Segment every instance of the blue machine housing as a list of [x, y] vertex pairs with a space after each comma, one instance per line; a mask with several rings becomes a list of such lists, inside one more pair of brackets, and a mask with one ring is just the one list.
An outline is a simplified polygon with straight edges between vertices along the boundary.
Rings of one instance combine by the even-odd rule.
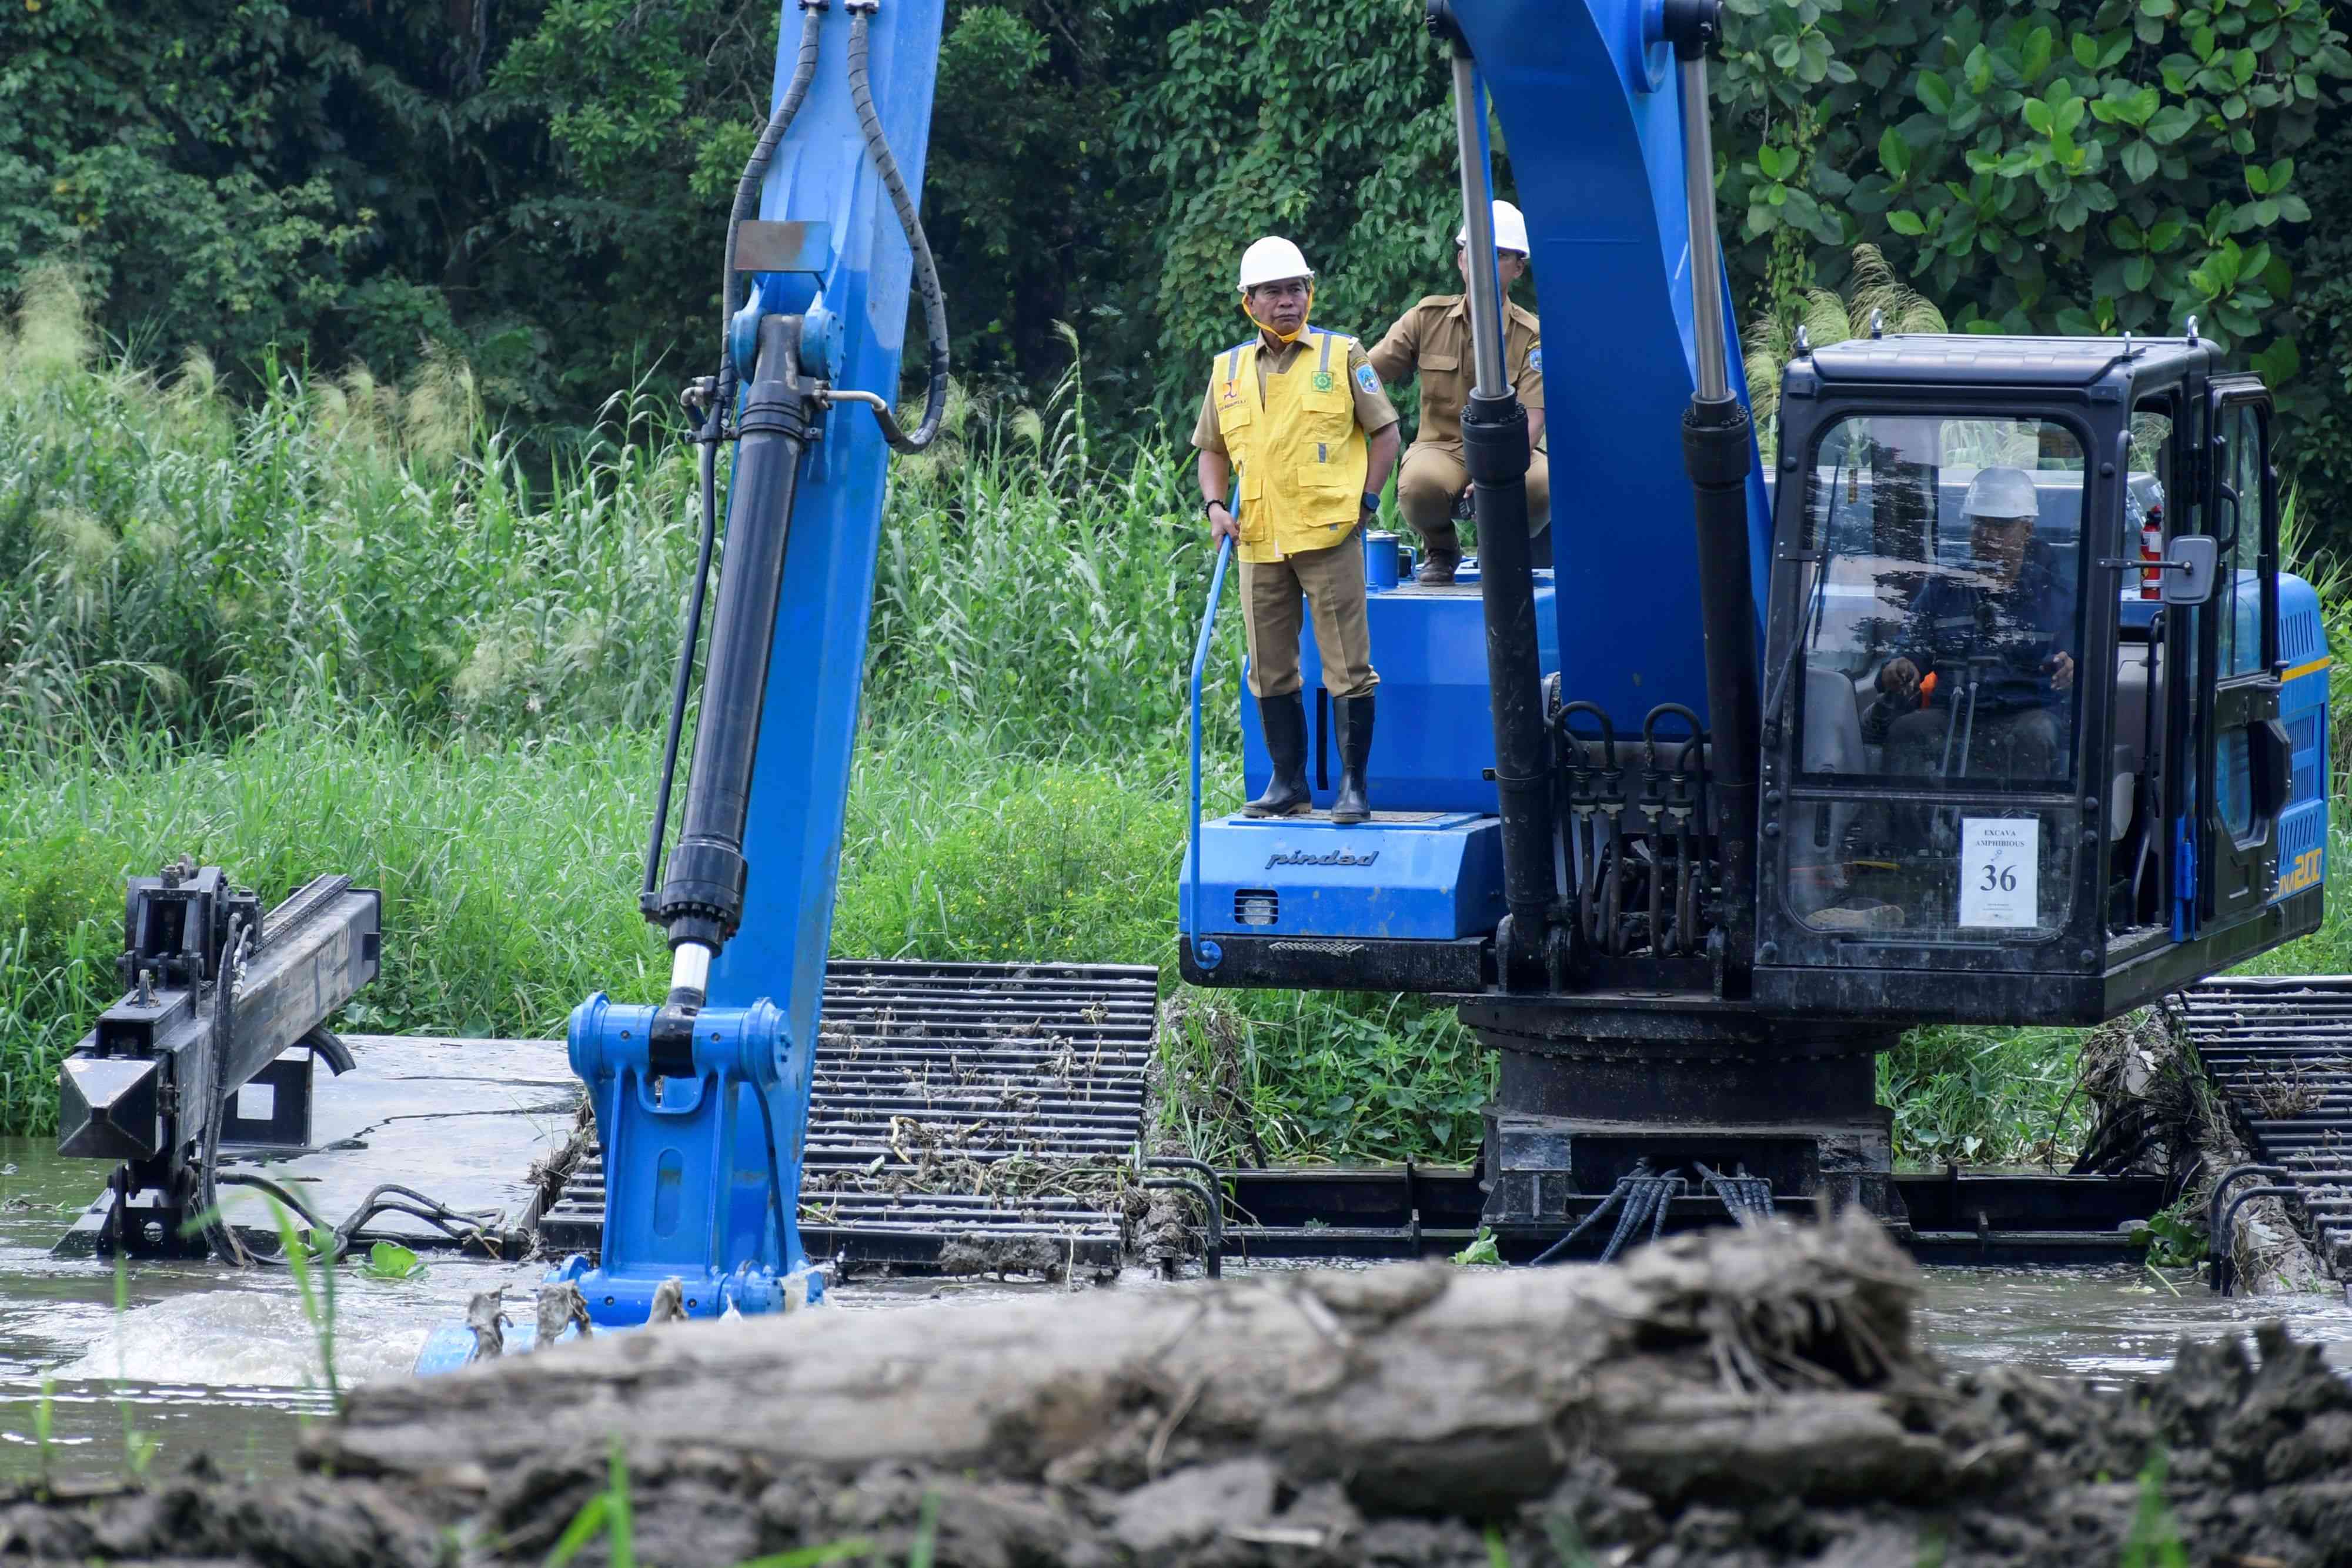
[[[1696, 379], [1679, 98], [1656, 0], [1454, 0], [1506, 133], [1529, 233], [1543, 335], [1555, 570], [1535, 573], [1540, 669], [1562, 674], [1566, 696], [1599, 702], [1628, 734], [1661, 702], [1706, 711], [1693, 497], [1679, 437]], [[1474, 567], [1453, 591], [1374, 586], [1367, 592], [1370, 641], [1380, 676], [1378, 724], [1366, 779], [1376, 819], [1350, 829], [1298, 818], [1276, 825], [1236, 816], [1198, 824], [1199, 875], [1184, 904], [1196, 938], [1223, 934], [1444, 940], [1493, 932], [1503, 912], [1484, 616]], [[1338, 779], [1337, 747], [1310, 629], [1302, 641], [1310, 732], [1308, 775], [1317, 807], [1328, 809]], [[1748, 507], [1756, 603], [1767, 603], [1771, 517], [1760, 462], [1750, 465]], [[1255, 705], [1244, 689], [1244, 785], [1254, 796], [1271, 776]], [[1726, 326], [1734, 392], [1746, 400], [1734, 307], [1727, 286], [1712, 303]], [[1193, 943], [1187, 955], [1212, 970], [1217, 956]], [[1370, 865], [1328, 860], [1338, 847]]]
[[[2281, 661], [2286, 666], [2280, 698], [2280, 719], [2288, 732], [2292, 763], [2290, 800], [2279, 817], [2278, 881], [2271, 897], [2273, 903], [2323, 883], [2328, 837], [2330, 653], [2326, 639], [2319, 598], [2314, 586], [2300, 578], [2281, 571], [2276, 578]], [[2244, 756], [2242, 752], [2231, 758], [2232, 767], [2221, 772], [2221, 789], [2246, 788]], [[2260, 615], [2259, 599], [2240, 591], [2240, 613]], [[2240, 636], [2250, 634], [2242, 623]]]

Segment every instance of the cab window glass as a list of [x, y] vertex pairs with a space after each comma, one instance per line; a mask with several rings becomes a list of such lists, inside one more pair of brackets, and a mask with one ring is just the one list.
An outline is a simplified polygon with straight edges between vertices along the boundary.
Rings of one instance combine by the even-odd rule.
[[1791, 907], [1817, 929], [1888, 929], [1966, 939], [1983, 929], [2049, 936], [2063, 925], [2069, 904], [2074, 816], [2069, 808], [1937, 803], [1936, 797], [2072, 791], [2081, 689], [2084, 446], [2075, 431], [2053, 420], [1871, 414], [1834, 423], [1816, 447], [1806, 480], [1809, 561], [1800, 581], [1799, 637], [1785, 674], [1798, 715], [1800, 794], [1788, 824]]
[[2218, 668], [2223, 677], [2254, 673], [2262, 668], [2260, 559], [2262, 552], [2263, 450], [2261, 413], [2254, 403], [2226, 404], [2221, 420], [2220, 485], [2212, 524], [2221, 547], [2221, 570], [2215, 602], [2220, 612]]

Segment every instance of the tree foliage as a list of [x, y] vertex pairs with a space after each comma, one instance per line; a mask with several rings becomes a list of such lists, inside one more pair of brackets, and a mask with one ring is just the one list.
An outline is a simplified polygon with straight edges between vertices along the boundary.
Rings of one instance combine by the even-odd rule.
[[[780, 15], [768, 0], [26, 0], [0, 10], [0, 292], [41, 256], [65, 256], [112, 332], [164, 361], [193, 346], [248, 374], [272, 342], [331, 369], [354, 359], [397, 374], [438, 341], [476, 365], [488, 400], [529, 420], [578, 419], [659, 361], [664, 378], [698, 370], [712, 348], [718, 225], [772, 89]], [[1734, 0], [1717, 98], [1720, 195], [1741, 315], [1792, 324], [1820, 290], [1843, 288], [1855, 245], [1873, 245], [1961, 329], [2178, 331], [2190, 313], [2288, 391], [2305, 431], [2352, 440], [2352, 392], [2340, 368], [2352, 308], [2328, 213], [2352, 211], [2352, 164], [2331, 148], [2352, 57], [2325, 0], [2041, 0], [1958, 10], [1925, 0]], [[1455, 196], [1444, 62], [1408, 0], [949, 0], [925, 207], [950, 293], [960, 375], [1034, 398], [1070, 364], [1056, 322], [1077, 327], [1097, 408], [1132, 429], [1188, 414], [1206, 355], [1241, 334], [1230, 269], [1251, 236], [1286, 232], [1318, 267], [1318, 318], [1372, 334], [1418, 295], [1447, 286]]]
[[2252, 351], [2254, 366], [2283, 383], [2297, 371], [2292, 242], [2311, 214], [2294, 154], [2313, 141], [2336, 83], [2352, 72], [2344, 36], [2317, 0], [2107, 0], [1956, 10], [1917, 0], [1735, 0], [1725, 90], [1744, 120], [1723, 193], [1768, 256], [1765, 287], [1776, 306], [1793, 305], [1820, 262], [1863, 240], [1911, 257], [1909, 270], [1964, 329], [2172, 332], [2194, 314], [2207, 336]]

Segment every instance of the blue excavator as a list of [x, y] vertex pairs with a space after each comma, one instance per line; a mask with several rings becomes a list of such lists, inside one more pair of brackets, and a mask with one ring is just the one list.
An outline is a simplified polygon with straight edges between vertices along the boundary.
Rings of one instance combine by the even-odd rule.
[[[1707, 78], [1717, 0], [1430, 0], [1426, 21], [1451, 57], [1476, 378], [1463, 421], [1479, 552], [1447, 587], [1401, 575], [1392, 537], [1364, 540], [1383, 714], [1366, 823], [1332, 822], [1329, 700], [1309, 691], [1312, 813], [1264, 820], [1198, 810], [1198, 701], [1211, 629], [1195, 665], [1195, 795], [1180, 907], [1181, 974], [1195, 986], [1401, 991], [1446, 997], [1499, 1061], [1480, 1162], [1481, 1218], [1508, 1259], [1583, 1255], [1664, 1221], [1673, 1199], [1711, 1192], [1736, 1216], [1790, 1199], [1858, 1204], [1904, 1226], [1874, 1061], [1914, 1022], [2095, 1023], [2317, 927], [2326, 867], [2326, 654], [2313, 590], [2281, 569], [2270, 394], [2187, 321], [2161, 339], [1870, 335], [1797, 349], [1760, 461], [1715, 222]], [[944, 0], [802, 0], [787, 11], [771, 117], [743, 174], [725, 235], [719, 369], [688, 392], [700, 431], [704, 568], [716, 545], [718, 448], [732, 445], [724, 543], [677, 839], [665, 837], [705, 607], [696, 575], [641, 904], [674, 955], [664, 1001], [583, 1003], [568, 1033], [602, 1148], [594, 1243], [551, 1276], [593, 1327], [790, 1309], [824, 1294], [803, 1231], [828, 947], [889, 453], [920, 450], [938, 429], [948, 371], [945, 302], [917, 214]], [[1487, 140], [1494, 123], [1507, 137], [1545, 324], [1556, 566], [1529, 565], [1524, 415], [1504, 374]], [[910, 432], [893, 414], [911, 297], [925, 326], [925, 409]], [[1253, 704], [1242, 696], [1244, 780], [1254, 793], [1269, 771]], [[439, 1333], [420, 1366], [467, 1360], [476, 1334]], [[982, 1018], [988, 998], [960, 996], [934, 1010]]]
[[[1448, 996], [1501, 1062], [1482, 1159], [1486, 1223], [1514, 1257], [1559, 1250], [1608, 1203], [1656, 1220], [1670, 1192], [1716, 1182], [1727, 1205], [1822, 1195], [1901, 1220], [1874, 1061], [1913, 1021], [2095, 1022], [2317, 926], [2325, 850], [2326, 660], [2312, 590], [2280, 570], [2269, 394], [2194, 330], [2145, 340], [1882, 336], [1802, 348], [1785, 375], [1773, 465], [1759, 463], [1715, 225], [1707, 81], [1716, 0], [1432, 0], [1427, 22], [1451, 52], [1477, 377], [1465, 421], [1480, 558], [1452, 587], [1383, 587], [1370, 597], [1384, 678], [1371, 822], [1194, 816], [1180, 933], [1183, 976], [1196, 985], [1417, 991]], [[734, 443], [726, 538], [679, 836], [663, 861], [667, 769], [642, 902], [673, 949], [672, 987], [657, 1006], [589, 999], [571, 1020], [571, 1061], [589, 1087], [604, 1160], [601, 1248], [561, 1269], [596, 1325], [784, 1309], [823, 1294], [799, 1229], [820, 1010], [889, 450], [918, 450], [936, 429], [948, 372], [944, 305], [917, 214], [941, 0], [803, 0], [726, 237], [721, 367], [697, 393], [706, 458]], [[1524, 416], [1503, 373], [1487, 146], [1491, 96], [1529, 226], [1547, 344], [1558, 565], [1535, 571], [1527, 550]], [[911, 284], [928, 332], [926, 413], [911, 433], [891, 417]], [[1317, 790], [1328, 807], [1329, 703], [1316, 693]], [[1267, 766], [1244, 696], [1249, 786]], [[2148, 494], [2163, 497], [2161, 538], [2143, 538]], [[677, 712], [699, 632], [690, 607]]]

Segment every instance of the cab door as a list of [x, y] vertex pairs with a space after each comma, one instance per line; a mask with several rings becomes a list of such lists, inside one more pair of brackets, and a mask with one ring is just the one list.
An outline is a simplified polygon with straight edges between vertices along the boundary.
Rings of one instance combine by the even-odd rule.
[[2276, 580], [2278, 501], [2276, 480], [2268, 459], [2272, 409], [2269, 394], [2252, 377], [2217, 378], [2210, 392], [2201, 517], [2218, 543], [2220, 561], [2213, 598], [2196, 612], [2199, 631], [2196, 821], [2200, 930], [2224, 928], [2256, 915], [2269, 897], [2277, 877], [2277, 819], [2289, 795], [2290, 747], [2281, 722]]

